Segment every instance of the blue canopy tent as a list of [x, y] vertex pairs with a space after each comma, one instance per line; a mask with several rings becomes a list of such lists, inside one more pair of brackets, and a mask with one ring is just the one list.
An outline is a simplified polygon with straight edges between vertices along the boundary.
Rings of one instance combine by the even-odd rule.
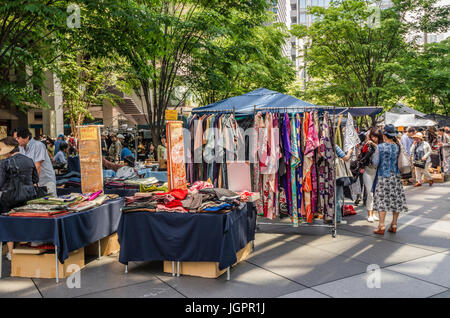
[[354, 117], [367, 115], [372, 116], [382, 112], [382, 107], [363, 107], [349, 108], [326, 106], [320, 106], [309, 103], [291, 96], [264, 88], [260, 88], [250, 92], [239, 96], [235, 96], [215, 103], [193, 109], [191, 113], [202, 114], [216, 112], [234, 112], [236, 116], [253, 116], [255, 111], [260, 111], [269, 110], [273, 112], [301, 112], [316, 109], [325, 111], [326, 110], [333, 114], [333, 109], [336, 114], [347, 114], [349, 111]]

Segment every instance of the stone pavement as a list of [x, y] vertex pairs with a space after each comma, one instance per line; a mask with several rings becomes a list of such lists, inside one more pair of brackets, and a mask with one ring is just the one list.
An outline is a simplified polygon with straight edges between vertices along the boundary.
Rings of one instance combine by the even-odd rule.
[[[174, 277], [162, 272], [162, 262], [130, 263], [128, 275], [124, 273], [124, 266], [119, 263], [117, 255], [90, 261], [81, 272], [81, 288], [68, 288], [64, 279], [57, 285], [53, 279], [10, 278], [10, 263], [4, 258], [3, 278], [0, 282], [0, 297], [91, 297], [206, 298], [214, 297], [295, 298], [360, 297], [441, 297], [450, 298], [450, 182], [435, 185], [431, 188], [427, 185], [419, 188], [406, 187], [407, 200], [410, 211], [407, 215], [400, 217], [398, 232], [394, 234], [386, 232], [383, 237], [372, 233], [376, 223], [367, 223], [365, 216], [365, 210], [361, 205], [357, 207], [358, 215], [347, 217], [348, 225], [339, 225], [337, 238], [333, 239], [330, 234], [330, 229], [319, 227], [302, 227], [296, 228], [280, 225], [261, 225], [256, 235], [255, 250], [248, 259], [232, 268], [230, 281], [223, 275], [217, 279], [207, 279], [186, 276]], [[380, 270], [375, 272], [368, 271], [368, 266], [376, 266]]]

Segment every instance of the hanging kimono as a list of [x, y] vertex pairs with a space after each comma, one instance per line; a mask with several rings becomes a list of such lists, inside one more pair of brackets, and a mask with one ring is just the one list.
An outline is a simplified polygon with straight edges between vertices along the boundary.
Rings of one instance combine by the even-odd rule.
[[321, 158], [319, 166], [319, 198], [321, 211], [324, 221], [331, 222], [334, 218], [335, 209], [334, 194], [334, 182], [335, 156], [332, 141], [332, 130], [331, 123], [328, 112], [325, 112], [322, 124], [319, 151], [319, 155]]
[[297, 200], [297, 207], [298, 217], [301, 218], [302, 216], [302, 205], [303, 195], [302, 182], [303, 170], [302, 172], [303, 167], [302, 148], [301, 144], [302, 140], [301, 135], [301, 122], [300, 115], [297, 113], [295, 117], [296, 131], [297, 148], [298, 158], [298, 162], [295, 173], [296, 175]]
[[277, 191], [275, 187], [276, 172], [276, 168], [278, 159], [277, 154], [277, 149], [275, 149], [275, 137], [273, 127], [273, 115], [270, 113], [266, 114], [265, 123], [266, 131], [265, 136], [268, 136], [263, 140], [265, 144], [262, 153], [263, 162], [264, 166], [262, 166], [261, 171], [263, 175], [263, 192], [264, 196], [263, 201], [264, 217], [271, 219], [275, 219], [275, 204], [278, 204], [275, 200], [275, 192]]
[[294, 114], [292, 114], [291, 125], [291, 161], [290, 166], [291, 174], [292, 200], [292, 222], [294, 227], [298, 227], [298, 211], [297, 188], [297, 184], [296, 180], [297, 180], [296, 174], [297, 168], [300, 163], [299, 150], [298, 145], [296, 123], [296, 118]]
[[262, 145], [263, 132], [264, 126], [261, 112], [258, 112], [255, 116], [253, 142], [249, 142], [253, 149], [251, 149], [252, 157], [254, 161], [253, 166], [253, 191], [260, 193], [260, 198], [255, 203], [256, 209], [259, 216], [264, 216], [263, 208], [263, 204], [262, 199], [263, 201], [262, 185], [260, 171], [260, 156], [261, 150], [260, 146]]
[[[354, 149], [360, 142], [360, 140], [356, 130], [353, 123], [353, 118], [349, 112], [348, 115], [344, 135], [344, 147], [343, 149], [346, 154], [350, 149]], [[360, 182], [355, 182], [350, 185], [350, 189], [351, 195], [353, 200], [356, 200], [357, 197], [362, 191]], [[351, 158], [352, 160], [356, 160], [356, 156], [354, 151]]]
[[[317, 214], [318, 208], [318, 185], [317, 164], [317, 160], [316, 151], [313, 151], [313, 162], [311, 170], [311, 181], [312, 185], [311, 200], [311, 212], [312, 210], [314, 216], [318, 215]], [[313, 121], [315, 129], [315, 133], [317, 136], [317, 140], [319, 140], [319, 121], [318, 112], [317, 110], [312, 113], [313, 117]]]
[[304, 172], [303, 186], [304, 196], [304, 201], [306, 216], [306, 221], [311, 224], [313, 217], [313, 213], [311, 203], [312, 181], [312, 171], [314, 150], [319, 146], [319, 142], [317, 132], [312, 115], [313, 114], [308, 114], [307, 119], [308, 128], [306, 140], [306, 144], [304, 156], [304, 163], [305, 167]]
[[281, 136], [284, 153], [284, 157], [286, 168], [286, 174], [282, 177], [283, 183], [289, 215], [293, 216], [292, 203], [292, 198], [291, 177], [290, 161], [291, 155], [291, 151], [290, 128], [290, 122], [289, 117], [287, 113], [285, 113], [282, 119], [282, 123]]

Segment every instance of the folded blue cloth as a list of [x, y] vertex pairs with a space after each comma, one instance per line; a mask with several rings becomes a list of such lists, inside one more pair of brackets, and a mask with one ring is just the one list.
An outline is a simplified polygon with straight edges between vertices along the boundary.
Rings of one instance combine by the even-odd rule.
[[228, 209], [232, 207], [232, 205], [227, 203], [223, 204], [218, 206], [205, 208], [204, 211], [219, 211], [224, 209]]
[[103, 170], [103, 177], [106, 178], [111, 178], [116, 177], [116, 175], [115, 171], [111, 170]]

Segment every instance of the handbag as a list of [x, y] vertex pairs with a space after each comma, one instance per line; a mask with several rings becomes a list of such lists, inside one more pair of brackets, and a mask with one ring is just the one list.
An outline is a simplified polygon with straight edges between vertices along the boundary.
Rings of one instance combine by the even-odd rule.
[[414, 160], [413, 165], [418, 168], [425, 169], [425, 166], [426, 162], [421, 160]]
[[398, 162], [398, 167], [400, 171], [401, 175], [405, 175], [405, 176], [411, 173], [411, 168], [409, 159], [404, 150], [402, 146], [401, 146], [399, 151]]

